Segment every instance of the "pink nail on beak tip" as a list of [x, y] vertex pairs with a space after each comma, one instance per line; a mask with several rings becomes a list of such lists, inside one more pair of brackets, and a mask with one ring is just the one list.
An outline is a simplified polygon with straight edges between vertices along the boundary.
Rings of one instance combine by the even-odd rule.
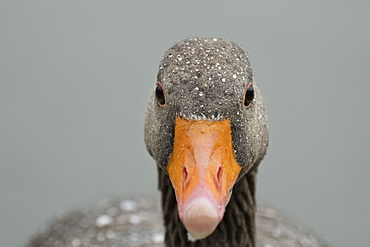
[[218, 212], [215, 205], [208, 199], [204, 197], [195, 199], [191, 204], [189, 208], [184, 212], [184, 216], [182, 220], [189, 234], [192, 241], [205, 238], [212, 234], [216, 228], [223, 216], [223, 212]]

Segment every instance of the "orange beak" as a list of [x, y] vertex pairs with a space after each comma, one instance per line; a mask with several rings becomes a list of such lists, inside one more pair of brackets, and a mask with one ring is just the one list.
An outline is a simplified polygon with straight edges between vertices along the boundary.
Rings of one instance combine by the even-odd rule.
[[232, 142], [230, 122], [228, 119], [221, 121], [189, 121], [178, 117], [176, 120], [173, 152], [167, 168], [169, 176], [175, 191], [178, 204], [178, 210], [179, 216], [191, 237], [192, 240], [202, 239], [212, 234], [223, 217], [227, 203], [230, 198], [232, 188], [238, 176], [241, 169], [235, 158], [234, 150], [232, 146]]

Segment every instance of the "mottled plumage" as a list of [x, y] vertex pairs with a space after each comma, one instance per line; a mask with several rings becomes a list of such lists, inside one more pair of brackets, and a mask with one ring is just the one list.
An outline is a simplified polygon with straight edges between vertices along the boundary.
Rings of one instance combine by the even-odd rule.
[[[105, 199], [93, 206], [80, 210], [59, 215], [54, 221], [42, 226], [40, 232], [28, 246], [37, 247], [108, 247], [164, 247], [164, 228], [162, 224], [162, 215], [158, 200], [146, 198], [127, 198], [125, 199]], [[257, 247], [322, 247], [327, 246], [322, 240], [312, 233], [310, 229], [297, 225], [283, 217], [281, 214], [274, 209], [267, 207], [259, 207], [256, 214], [257, 238]]]

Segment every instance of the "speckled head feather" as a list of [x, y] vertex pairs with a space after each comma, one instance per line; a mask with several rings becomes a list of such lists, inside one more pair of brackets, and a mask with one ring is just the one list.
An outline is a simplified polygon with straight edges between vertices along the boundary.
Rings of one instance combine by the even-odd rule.
[[[175, 118], [179, 116], [190, 120], [208, 120], [213, 121], [229, 119], [231, 123], [233, 145], [237, 160], [242, 168], [241, 176], [247, 172], [253, 165], [265, 155], [268, 143], [268, 137], [267, 118], [265, 114], [263, 101], [253, 76], [247, 53], [234, 43], [223, 39], [215, 38], [197, 38], [187, 39], [177, 43], [166, 52], [160, 64], [157, 79], [163, 86], [166, 99], [165, 106], [160, 106], [157, 101], [154, 90], [150, 96], [145, 126], [145, 141], [149, 152], [164, 171], [172, 152]], [[255, 96], [250, 107], [246, 108], [243, 102], [245, 90], [251, 82], [255, 91]]]

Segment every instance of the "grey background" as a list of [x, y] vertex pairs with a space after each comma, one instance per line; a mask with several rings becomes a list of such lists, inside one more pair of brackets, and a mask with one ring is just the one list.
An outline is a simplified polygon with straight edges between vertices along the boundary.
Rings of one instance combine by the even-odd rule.
[[31, 1], [0, 1], [0, 246], [20, 246], [33, 234], [40, 225], [58, 212], [86, 204], [110, 195], [157, 195], [155, 164], [146, 152], [143, 141], [143, 120], [147, 98], [155, 82], [158, 63], [166, 49], [178, 40], [193, 36], [219, 36], [235, 41], [248, 51], [255, 74], [266, 101], [270, 124], [271, 140], [268, 156], [261, 165], [258, 181], [258, 197], [282, 210], [299, 221], [313, 227], [336, 246], [370, 246], [370, 157], [369, 153], [370, 135], [370, 82], [370, 1], [353, 1], [346, 3], [335, 1], [246, 1], [185, 1]]

